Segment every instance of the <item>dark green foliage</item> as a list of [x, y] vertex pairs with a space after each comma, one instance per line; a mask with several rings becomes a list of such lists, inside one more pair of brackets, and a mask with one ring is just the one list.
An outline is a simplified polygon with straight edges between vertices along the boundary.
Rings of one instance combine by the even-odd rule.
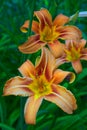
[[[32, 21], [31, 22], [30, 26], [32, 23], [33, 14], [34, 10], [38, 10], [44, 7], [48, 9], [54, 18], [57, 14], [62, 13], [66, 15], [70, 16], [74, 14], [78, 11], [86, 11], [87, 9], [87, 0], [56, 0], [5, 0], [1, 0], [0, 3], [0, 129], [3, 130], [61, 130], [87, 130], [87, 63], [86, 61], [82, 61], [83, 69], [82, 73], [77, 75], [76, 73], [76, 79], [74, 83], [72, 84], [68, 84], [66, 80], [61, 84], [71, 90], [74, 94], [77, 100], [78, 108], [72, 115], [69, 115], [65, 113], [59, 108], [55, 105], [44, 100], [37, 115], [37, 121], [36, 125], [32, 126], [33, 125], [26, 125], [24, 121], [24, 114], [23, 112], [26, 99], [27, 98], [23, 98], [14, 96], [3, 97], [3, 88], [6, 81], [10, 78], [15, 76], [20, 75], [17, 69], [27, 58], [31, 60], [34, 64], [36, 57], [40, 55], [40, 51], [36, 53], [28, 55], [24, 55], [18, 50], [18, 46], [22, 44], [28, 37], [31, 33], [31, 26], [30, 28], [27, 34], [23, 34], [20, 30], [21, 25], [22, 25], [25, 20], [29, 19]], [[74, 24], [76, 25], [82, 30], [84, 39], [87, 39], [87, 18], [77, 18], [76, 24], [75, 22]], [[64, 70], [68, 70], [73, 71], [71, 64], [65, 64], [60, 67], [60, 68]]]

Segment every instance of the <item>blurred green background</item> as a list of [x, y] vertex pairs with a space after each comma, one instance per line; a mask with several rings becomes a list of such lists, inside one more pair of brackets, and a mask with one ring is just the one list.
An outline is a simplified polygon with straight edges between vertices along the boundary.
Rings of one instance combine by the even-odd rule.
[[[27, 98], [23, 98], [14, 96], [2, 97], [3, 92], [3, 88], [6, 81], [10, 78], [15, 76], [20, 75], [17, 69], [27, 58], [31, 60], [34, 64], [36, 58], [40, 53], [38, 52], [33, 54], [27, 55], [23, 55], [20, 51], [19, 53], [18, 46], [20, 45], [27, 39], [28, 35], [31, 35], [31, 31], [27, 34], [22, 33], [20, 30], [21, 25], [23, 24], [25, 20], [30, 19], [32, 19], [33, 13], [33, 11], [38, 10], [44, 7], [48, 9], [52, 15], [53, 18], [57, 15], [61, 13], [66, 14], [64, 15], [70, 16], [74, 14], [78, 11], [87, 11], [87, 0], [0, 0], [0, 130], [61, 130], [87, 130], [87, 63], [86, 61], [82, 61], [83, 69], [82, 73], [76, 75], [76, 79], [74, 83], [72, 84], [67, 84], [69, 83], [65, 81], [61, 84], [73, 92], [77, 100], [78, 108], [72, 115], [69, 115], [65, 113], [59, 108], [54, 104], [44, 101], [43, 102], [37, 115], [37, 121], [36, 125], [26, 125], [24, 121], [24, 114], [23, 112], [26, 99]], [[79, 27], [82, 31], [83, 35], [83, 38], [87, 39], [87, 17], [83, 18], [77, 18], [77, 20], [74, 24]], [[69, 70], [74, 72], [71, 66], [71, 64], [65, 64], [60, 67], [64, 70]]]

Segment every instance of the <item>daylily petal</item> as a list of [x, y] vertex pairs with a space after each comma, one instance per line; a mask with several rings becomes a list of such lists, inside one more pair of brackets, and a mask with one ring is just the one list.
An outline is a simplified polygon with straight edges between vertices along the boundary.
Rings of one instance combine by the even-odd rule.
[[82, 66], [80, 60], [75, 60], [77, 61], [73, 61], [72, 64], [73, 67], [76, 73], [80, 73], [82, 70]]
[[34, 65], [28, 60], [22, 64], [18, 69], [22, 75], [27, 77], [31, 77], [31, 75], [35, 75], [36, 74]]
[[77, 45], [76, 43], [78, 43], [74, 40], [66, 40], [65, 42], [66, 48], [64, 49], [69, 49], [67, 50], [71, 49], [72, 46], [74, 46], [74, 44]]
[[43, 49], [42, 47], [42, 51], [41, 56], [37, 64], [36, 65], [35, 69], [36, 69], [38, 75], [42, 75], [40, 74], [45, 73], [47, 62], [47, 53], [44, 47]]
[[59, 94], [58, 94], [54, 92], [52, 94], [45, 96], [45, 100], [47, 100], [55, 104], [59, 107], [65, 112], [69, 114], [72, 114], [74, 109], [73, 108], [71, 104], [66, 100], [68, 99], [66, 99]]
[[71, 72], [65, 71], [58, 69], [56, 70], [55, 70], [53, 75], [54, 83], [57, 84], [62, 82], [65, 78], [69, 80], [70, 84], [71, 83], [75, 80], [75, 74]]
[[83, 60], [87, 60], [87, 55], [85, 55], [80, 58]]
[[[32, 25], [31, 30], [36, 33], [39, 33], [39, 23], [38, 22], [33, 20], [32, 23]], [[27, 32], [29, 27], [29, 22], [31, 21], [28, 20], [26, 21], [25, 22], [21, 27], [20, 30], [25, 33]]]
[[47, 64], [45, 74], [47, 79], [50, 80], [52, 78], [53, 72], [56, 66], [56, 61], [54, 57], [50, 51], [46, 48], [43, 49], [45, 49], [45, 53], [47, 53]]
[[51, 26], [52, 24], [52, 18], [50, 14], [47, 9], [42, 9], [39, 11], [35, 11], [34, 14], [38, 19], [40, 23], [40, 29], [43, 30], [44, 26], [47, 25]]
[[15, 95], [18, 96], [16, 95], [25, 96], [29, 96], [33, 93], [29, 90], [28, 85], [33, 81], [29, 78], [22, 78], [18, 76], [13, 78], [12, 78], [6, 82], [5, 86], [3, 92], [4, 90], [4, 95], [3, 93], [4, 96], [11, 95]]
[[75, 40], [66, 40], [66, 44], [65, 42], [66, 46], [66, 48], [69, 49], [73, 46], [77, 47], [75, 48], [79, 48], [83, 49], [84, 48], [86, 44], [86, 40], [84, 39], [79, 40], [81, 39], [77, 40], [79, 39]]
[[52, 85], [53, 92], [54, 92], [59, 95], [61, 95], [66, 101], [67, 99], [67, 102], [71, 105], [73, 110], [75, 110], [77, 108], [76, 101], [75, 97], [74, 96], [71, 92], [72, 91], [67, 90], [66, 88], [59, 85], [58, 86], [56, 85]]
[[[52, 77], [53, 70], [55, 69], [56, 65], [56, 61], [54, 57], [51, 53], [47, 48], [43, 47], [42, 50], [42, 54], [40, 59], [37, 65], [36, 64], [36, 69], [38, 73], [38, 75], [41, 75], [42, 72], [46, 77], [49, 81]], [[50, 59], [51, 59], [51, 60], [50, 61]]]
[[30, 37], [29, 38], [24, 44], [19, 46], [19, 50], [24, 53], [26, 54], [31, 53], [37, 52], [41, 47], [45, 46], [45, 43], [41, 41], [40, 42], [39, 35], [34, 35]]
[[87, 60], [87, 48], [83, 48], [82, 50], [80, 59], [85, 60]]
[[34, 96], [31, 96], [27, 101], [25, 105], [24, 113], [25, 117], [25, 120], [27, 124], [35, 124], [36, 122], [36, 115], [40, 106], [42, 102], [42, 98], [35, 99]]
[[59, 57], [61, 58], [57, 58], [56, 61], [56, 65], [57, 67], [56, 68], [61, 65], [65, 63], [66, 61], [65, 57]]
[[66, 16], [62, 14], [60, 14], [54, 19], [53, 24], [53, 25], [60, 26], [65, 24], [69, 21], [69, 17]]
[[87, 54], [86, 56], [84, 56], [80, 59], [84, 60], [87, 60]]
[[81, 33], [80, 29], [74, 26], [65, 26], [60, 30], [59, 34], [60, 32], [59, 38], [69, 40], [73, 40], [71, 39], [76, 40], [77, 40], [81, 38], [82, 37], [82, 33]]
[[54, 43], [49, 43], [48, 45], [52, 53], [55, 57], [56, 58], [60, 57], [64, 51], [65, 45], [56, 40], [57, 41], [52, 42]]
[[84, 48], [86, 44], [86, 40], [85, 39], [81, 39], [80, 42], [80, 47]]
[[85, 55], [87, 55], [87, 48], [83, 48], [82, 50], [82, 54]]

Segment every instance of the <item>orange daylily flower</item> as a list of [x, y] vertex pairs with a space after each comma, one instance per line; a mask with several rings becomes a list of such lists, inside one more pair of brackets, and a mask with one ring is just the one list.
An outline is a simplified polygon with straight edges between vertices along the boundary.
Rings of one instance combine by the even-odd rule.
[[24, 113], [25, 117], [25, 120], [27, 124], [35, 124], [36, 120], [36, 115], [43, 99], [44, 99], [56, 104], [58, 106], [65, 112], [69, 114], [72, 114], [73, 110], [77, 109], [76, 100], [74, 96], [70, 91], [63, 87], [58, 84], [61, 83], [68, 75], [68, 79], [70, 79], [70, 83], [74, 81], [75, 75], [71, 72], [65, 71], [58, 69], [55, 68], [56, 64], [56, 61], [54, 57], [48, 49], [43, 47], [41, 57], [37, 62], [35, 66], [28, 60], [22, 64], [22, 65], [19, 69], [19, 70], [23, 76], [24, 77], [15, 76], [17, 77], [12, 78], [6, 82], [4, 89], [4, 96], [11, 95], [29, 96], [25, 105]]
[[71, 62], [72, 65], [76, 73], [80, 73], [82, 70], [82, 66], [80, 60], [87, 60], [87, 48], [85, 48], [86, 40], [82, 39], [79, 41], [71, 40], [67, 40], [65, 46], [66, 44], [65, 50], [64, 48], [64, 52], [61, 57], [57, 59], [57, 66], [62, 64], [66, 62]]
[[[62, 53], [63, 52], [64, 44], [62, 44], [57, 40], [60, 39], [64, 39], [62, 40], [71, 39], [80, 39], [82, 36], [81, 32], [77, 27], [69, 25], [64, 26], [65, 24], [69, 22], [69, 17], [66, 16], [62, 14], [59, 14], [52, 22], [52, 17], [48, 10], [46, 9], [42, 9], [39, 11], [35, 11], [34, 14], [37, 18], [40, 21], [38, 22], [34, 20], [33, 19], [32, 26], [32, 31], [36, 34], [31, 36], [30, 36], [28, 40], [22, 45], [19, 46], [19, 50], [24, 53], [28, 54], [29, 53], [33, 53], [39, 50], [39, 49], [47, 44], [55, 57], [59, 57]], [[21, 28], [22, 33], [23, 32], [27, 32], [27, 30], [29, 26], [29, 20], [27, 20]]]

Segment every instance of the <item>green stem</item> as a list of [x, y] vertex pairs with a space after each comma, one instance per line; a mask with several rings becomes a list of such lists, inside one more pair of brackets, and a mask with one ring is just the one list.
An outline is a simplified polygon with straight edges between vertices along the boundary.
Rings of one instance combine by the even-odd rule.
[[55, 125], [56, 120], [56, 116], [54, 116], [53, 119], [52, 124], [51, 122], [50, 130], [53, 130]]
[[15, 129], [8, 126], [6, 124], [0, 123], [0, 128], [3, 128], [3, 130], [15, 130]]
[[28, 32], [28, 36], [32, 35], [31, 34], [31, 30], [33, 18], [34, 11], [36, 0], [33, 0], [32, 2], [31, 13], [29, 26]]
[[[4, 120], [3, 113], [1, 102], [0, 105], [0, 113], [1, 121], [3, 124]], [[5, 130], [3, 128], [2, 126], [2, 130]]]
[[[21, 130], [27, 130], [27, 126], [24, 122], [24, 108], [25, 102], [25, 98], [21, 97], [20, 102], [20, 116], [21, 126]], [[31, 34], [31, 30], [33, 17], [34, 9], [36, 0], [32, 0], [32, 4], [31, 13], [29, 26], [28, 33], [28, 38]], [[22, 63], [26, 60], [28, 56], [23, 54], [22, 53], [22, 58], [21, 63]]]
[[50, 126], [50, 130], [54, 130], [54, 125], [55, 127], [56, 120], [58, 116], [57, 117], [56, 113], [58, 113], [56, 108], [55, 113], [55, 114], [52, 121], [52, 122]]
[[21, 96], [20, 103], [20, 116], [21, 124], [20, 122], [21, 130], [26, 130], [27, 129], [27, 125], [23, 122], [25, 122], [24, 119], [24, 111], [25, 99], [22, 97]]

